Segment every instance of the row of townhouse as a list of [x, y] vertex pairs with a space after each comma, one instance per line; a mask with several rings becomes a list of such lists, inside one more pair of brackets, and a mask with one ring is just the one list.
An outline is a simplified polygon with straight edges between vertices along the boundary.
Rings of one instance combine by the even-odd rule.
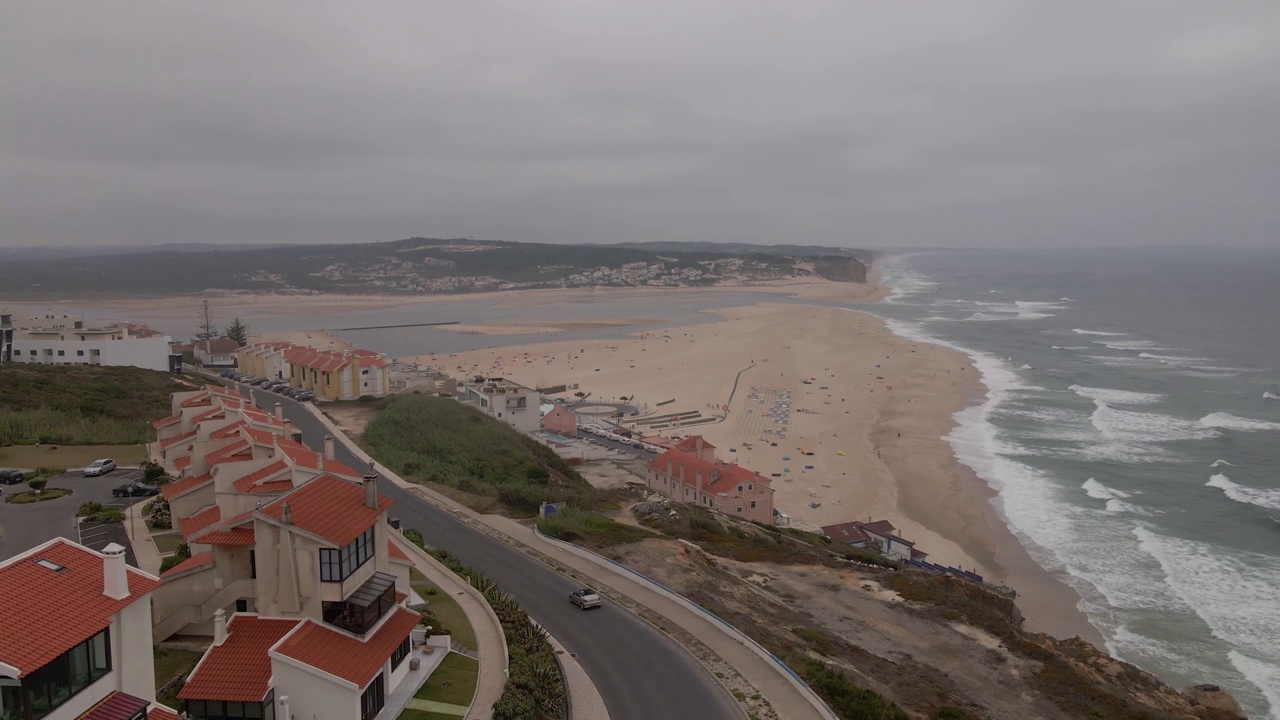
[[332, 437], [326, 437], [322, 453], [301, 446], [300, 436], [280, 414], [260, 411], [233, 392], [215, 386], [173, 395], [171, 415], [155, 423], [157, 439], [151, 448], [154, 459], [176, 478], [161, 489], [192, 557], [163, 573], [153, 594], [154, 620], [151, 636], [158, 642], [176, 634], [212, 636], [213, 642], [179, 693], [188, 717], [197, 720], [228, 718], [346, 720], [375, 718], [387, 696], [407, 677], [412, 638], [420, 617], [408, 607], [410, 559], [393, 541], [387, 513], [392, 501], [378, 493], [376, 474], [363, 475], [335, 460]]
[[112, 543], [99, 552], [58, 537], [0, 563], [0, 667], [0, 718], [11, 720], [177, 720], [177, 713], [157, 703], [150, 632], [152, 593], [161, 584], [158, 578], [127, 566], [124, 547]]
[[649, 488], [680, 502], [699, 505], [719, 512], [766, 524], [774, 524], [773, 490], [770, 479], [736, 464], [719, 462], [715, 456], [715, 447], [699, 435], [687, 437], [649, 462], [646, 477]]
[[280, 342], [260, 342], [240, 348], [235, 353], [237, 365], [241, 372], [260, 378], [277, 380], [288, 383], [291, 387], [313, 392], [319, 400], [352, 400], [367, 395], [378, 397], [386, 395], [389, 391], [388, 363], [385, 356], [368, 350], [358, 349], [339, 351], [326, 350]]

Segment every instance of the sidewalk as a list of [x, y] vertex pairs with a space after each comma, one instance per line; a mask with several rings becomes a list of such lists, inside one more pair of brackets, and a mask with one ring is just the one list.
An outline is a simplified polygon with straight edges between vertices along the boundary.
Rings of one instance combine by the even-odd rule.
[[142, 506], [146, 503], [136, 502], [126, 508], [124, 526], [140, 570], [159, 577], [162, 559], [145, 524], [145, 519], [142, 515]]
[[434, 558], [394, 531], [390, 537], [411, 559], [414, 565], [428, 580], [457, 601], [472, 627], [476, 637], [479, 666], [476, 691], [465, 720], [484, 720], [492, 716], [492, 708], [503, 692], [508, 670], [508, 652], [505, 637], [500, 622], [488, 604], [477, 591]]
[[[519, 543], [529, 550], [546, 555], [590, 581], [592, 585], [609, 589], [651, 610], [682, 629], [711, 650], [741, 675], [767, 699], [779, 717], [789, 720], [834, 720], [835, 716], [807, 686], [785, 668], [771, 659], [768, 654], [735, 630], [690, 606], [687, 601], [646, 579], [588, 551], [572, 552], [537, 535], [533, 529], [505, 517], [479, 514], [420, 485], [409, 483], [370, 457], [354, 443], [347, 442], [353, 452], [365, 462], [372, 462], [380, 474], [435, 505], [448, 510], [458, 517], [468, 519], [470, 525], [486, 527]], [[335, 437], [347, 437], [334, 423], [314, 406], [306, 405], [307, 409], [315, 415]]]

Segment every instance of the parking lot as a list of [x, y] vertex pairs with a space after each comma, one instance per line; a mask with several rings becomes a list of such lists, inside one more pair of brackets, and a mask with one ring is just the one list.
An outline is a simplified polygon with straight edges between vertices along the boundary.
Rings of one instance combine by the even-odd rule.
[[[79, 473], [66, 473], [48, 478], [48, 488], [67, 488], [73, 491], [71, 495], [53, 500], [23, 504], [0, 503], [0, 559], [8, 558], [60, 536], [76, 541], [96, 550], [114, 542], [126, 547], [127, 562], [136, 566], [136, 559], [122, 523], [97, 524], [77, 522], [76, 512], [81, 504], [94, 501], [125, 511], [131, 503], [146, 502], [149, 498], [112, 498], [112, 488], [141, 479], [141, 470], [119, 469], [101, 477], [85, 477]], [[29, 491], [29, 487], [24, 483], [2, 487], [5, 495]]]

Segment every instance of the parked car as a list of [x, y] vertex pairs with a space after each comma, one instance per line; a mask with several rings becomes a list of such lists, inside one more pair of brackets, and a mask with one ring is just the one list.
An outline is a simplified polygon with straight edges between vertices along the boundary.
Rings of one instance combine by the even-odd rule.
[[570, 600], [572, 604], [576, 605], [584, 610], [602, 606], [602, 599], [596, 591], [588, 588], [584, 588], [575, 591], [570, 594]]
[[137, 482], [132, 482], [112, 489], [112, 496], [118, 498], [129, 497], [148, 497], [157, 495], [161, 492], [159, 487]]
[[94, 461], [88, 466], [83, 471], [84, 476], [98, 476], [106, 474], [116, 469], [116, 464], [114, 460], [110, 459], [100, 459]]
[[25, 481], [25, 476], [21, 471], [14, 469], [5, 469], [0, 471], [0, 484], [18, 484]]
[[272, 392], [281, 394], [285, 394], [290, 388], [286, 385], [282, 384], [277, 384], [272, 388]]
[[305, 402], [313, 400], [315, 396], [313, 392], [309, 391], [305, 391], [297, 394], [294, 398], [300, 401]]
[[219, 373], [219, 377], [226, 378], [231, 378], [234, 373], [230, 370], [224, 370]]

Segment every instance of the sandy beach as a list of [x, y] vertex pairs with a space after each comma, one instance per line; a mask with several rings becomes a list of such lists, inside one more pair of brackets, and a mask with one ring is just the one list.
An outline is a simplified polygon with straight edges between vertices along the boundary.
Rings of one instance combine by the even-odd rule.
[[[478, 374], [507, 377], [531, 387], [574, 385], [591, 400], [610, 401], [625, 397], [649, 415], [694, 411], [719, 421], [660, 431], [667, 435], [700, 433], [717, 447], [718, 457], [774, 476], [775, 505], [805, 527], [856, 520], [888, 519], [937, 562], [975, 570], [989, 579], [1016, 587], [1030, 629], [1097, 640], [1097, 633], [1075, 608], [1076, 594], [1037, 566], [992, 510], [988, 486], [957, 462], [944, 437], [952, 427], [951, 415], [985, 392], [966, 356], [952, 350], [899, 338], [874, 316], [849, 310], [790, 304], [766, 303], [715, 311], [709, 323], [642, 333], [625, 340], [573, 341], [512, 346], [445, 355], [425, 355], [401, 360], [431, 365], [459, 376]], [[768, 410], [779, 402], [789, 392], [791, 408], [785, 434], [766, 434]]]

